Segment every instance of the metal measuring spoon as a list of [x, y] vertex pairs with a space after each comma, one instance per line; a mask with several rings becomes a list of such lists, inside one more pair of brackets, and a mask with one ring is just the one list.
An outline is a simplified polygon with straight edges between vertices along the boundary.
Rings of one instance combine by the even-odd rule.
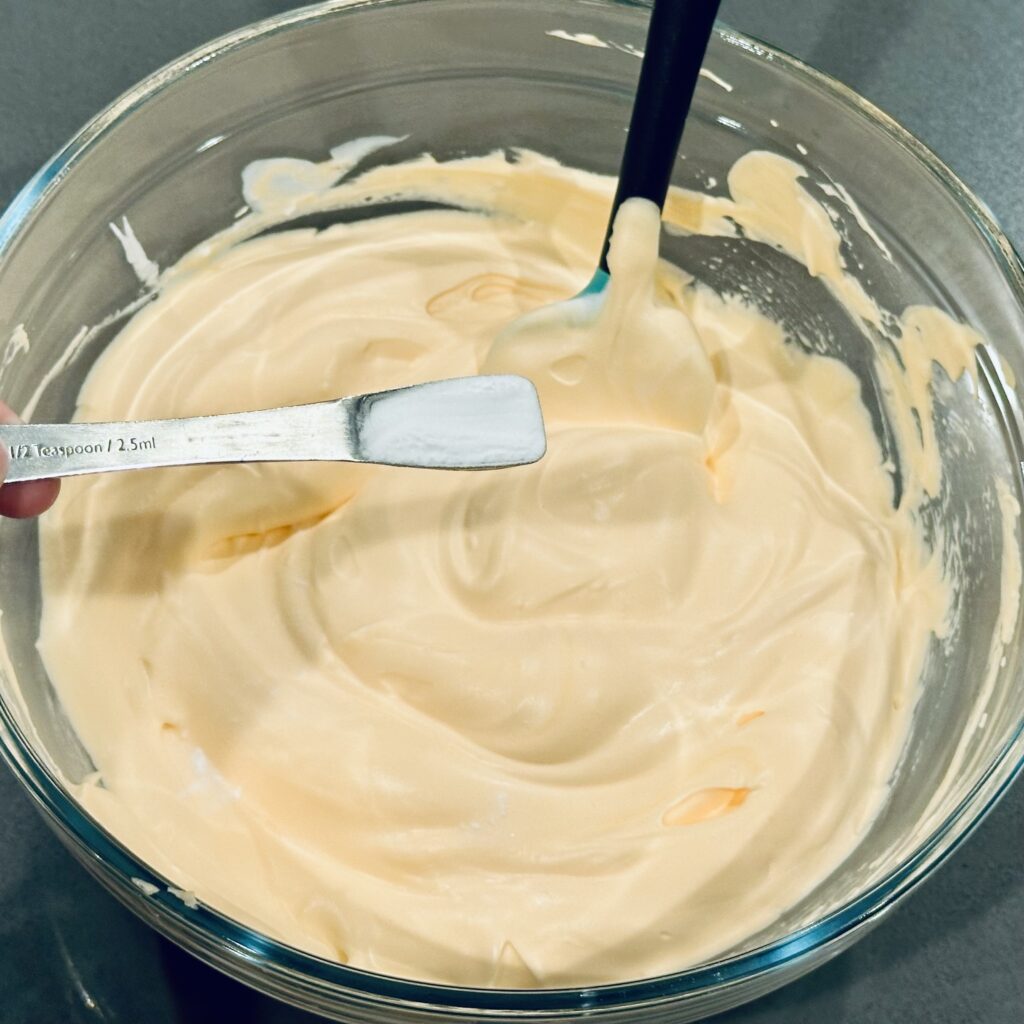
[[545, 454], [546, 440], [539, 401], [532, 382], [514, 374], [449, 379], [319, 403], [248, 412], [177, 419], [105, 423], [37, 424], [0, 424], [0, 438], [10, 455], [6, 483], [94, 473], [200, 464], [278, 461], [341, 461], [439, 469], [494, 469], [533, 463]]

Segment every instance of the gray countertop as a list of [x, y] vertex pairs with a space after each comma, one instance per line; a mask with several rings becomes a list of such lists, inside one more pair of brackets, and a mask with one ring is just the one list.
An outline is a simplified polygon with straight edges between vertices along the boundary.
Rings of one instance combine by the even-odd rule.
[[[933, 148], [989, 205], [1019, 248], [1024, 247], [1024, 14], [1020, 0], [799, 0], [770, 4], [760, 0], [724, 0], [721, 16], [732, 25], [782, 47], [842, 80], [892, 114]], [[312, 1024], [314, 1018], [285, 1009], [226, 980], [161, 940], [98, 888], [53, 837], [6, 771], [0, 770], [0, 1020], [9, 1024], [54, 1022]], [[1024, 1019], [1024, 975], [1019, 940], [1024, 931], [1024, 785], [1017, 785], [956, 855], [882, 926], [841, 957], [787, 988], [718, 1019], [757, 1024], [840, 1022], [922, 1024], [1017, 1024]], [[199, 43], [243, 24], [300, 5], [280, 0], [0, 0], [0, 206], [88, 118], [140, 78]]]

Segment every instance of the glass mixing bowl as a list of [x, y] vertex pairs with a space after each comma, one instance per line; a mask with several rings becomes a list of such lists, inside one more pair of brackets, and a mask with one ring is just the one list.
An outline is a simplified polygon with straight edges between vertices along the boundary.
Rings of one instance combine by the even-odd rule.
[[[685, 1021], [728, 1008], [787, 982], [847, 947], [943, 861], [981, 820], [1020, 769], [1024, 750], [1024, 712], [1019, 623], [999, 620], [1003, 553], [1020, 553], [1019, 529], [1001, 530], [996, 482], [1020, 500], [1022, 443], [1019, 380], [1024, 381], [1024, 282], [1020, 262], [986, 210], [934, 155], [886, 116], [839, 84], [784, 54], [723, 28], [712, 41], [695, 102], [673, 183], [702, 189], [751, 148], [769, 148], [806, 165], [811, 192], [840, 181], [864, 213], [833, 201], [849, 264], [881, 306], [897, 313], [915, 302], [936, 306], [973, 325], [988, 342], [978, 352], [978, 389], [935, 377], [945, 488], [921, 517], [964, 579], [948, 637], [931, 650], [908, 744], [884, 810], [846, 863], [779, 922], [715, 962], [656, 979], [582, 989], [530, 991], [475, 990], [415, 983], [340, 966], [286, 947], [203, 906], [189, 907], [147, 866], [84, 814], [65, 787], [94, 769], [61, 709], [35, 647], [40, 611], [37, 534], [33, 522], [0, 522], [0, 620], [5, 652], [0, 660], [0, 739], [7, 762], [71, 849], [104, 885], [158, 930], [230, 975], [297, 1006], [349, 1021], [415, 1021], [429, 1019]], [[84, 376], [140, 296], [139, 284], [108, 225], [127, 217], [150, 257], [164, 267], [233, 219], [240, 204], [240, 171], [253, 158], [288, 155], [320, 160], [340, 141], [376, 133], [407, 137], [375, 160], [397, 160], [428, 150], [440, 158], [524, 146], [596, 172], [616, 172], [646, 25], [644, 6], [622, 0], [366, 0], [309, 8], [260, 23], [208, 45], [152, 76], [96, 118], [28, 184], [0, 222], [0, 344], [22, 323], [32, 345], [9, 344], [0, 358], [0, 392], [17, 409], [31, 404], [35, 420], [67, 419]], [[841, 357], [858, 373], [883, 446], [898, 465], [862, 336], [823, 286], [787, 256], [747, 239], [666, 238], [666, 255], [714, 288], [754, 287], [800, 342]], [[889, 263], [864, 230], [871, 223], [893, 256]], [[609, 44], [600, 46], [565, 37], [583, 33]]]

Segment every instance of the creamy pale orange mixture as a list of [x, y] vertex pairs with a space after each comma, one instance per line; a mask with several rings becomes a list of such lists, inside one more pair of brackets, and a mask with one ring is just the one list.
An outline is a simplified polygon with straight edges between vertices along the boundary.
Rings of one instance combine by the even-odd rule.
[[[855, 374], [835, 360], [803, 353], [751, 304], [717, 297], [658, 259], [658, 212], [637, 201], [619, 217], [605, 303], [573, 303], [506, 329], [517, 316], [579, 290], [597, 250], [610, 183], [530, 154], [383, 166], [335, 186], [345, 163], [260, 165], [246, 179], [256, 221], [388, 196], [440, 199], [464, 205], [241, 241], [229, 232], [184, 260], [100, 360], [82, 391], [77, 417], [90, 420], [190, 415], [300, 403], [479, 371], [524, 373], [538, 385], [550, 439], [547, 457], [531, 468], [467, 474], [346, 465], [244, 465], [74, 479], [41, 529], [45, 600], [40, 650], [99, 774], [76, 791], [96, 818], [173, 883], [208, 904], [299, 948], [378, 972], [471, 985], [552, 986], [636, 978], [676, 970], [727, 949], [771, 922], [838, 866], [878, 811], [902, 745], [928, 639], [943, 629], [947, 587], [920, 538], [907, 497], [898, 508]], [[730, 199], [673, 194], [665, 218], [683, 230], [725, 233], [736, 224], [799, 259], [868, 322], [878, 311], [843, 266], [830, 217], [802, 190], [795, 164], [753, 153], [733, 169]], [[921, 415], [933, 353], [957, 376], [968, 366], [975, 337], [936, 311], [910, 310], [904, 333], [923, 347], [885, 370]], [[934, 489], [938, 458], [906, 420], [906, 495]]]

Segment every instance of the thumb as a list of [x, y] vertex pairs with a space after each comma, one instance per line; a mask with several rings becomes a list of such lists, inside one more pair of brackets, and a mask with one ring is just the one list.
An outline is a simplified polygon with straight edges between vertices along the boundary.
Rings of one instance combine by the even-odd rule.
[[[56, 499], [59, 492], [59, 480], [42, 480], [7, 484], [0, 487], [0, 516], [19, 518], [35, 516], [49, 508]], [[4, 482], [10, 463], [10, 454], [5, 445], [0, 442], [0, 485]], [[19, 423], [21, 419], [4, 403], [0, 401], [0, 423]]]

